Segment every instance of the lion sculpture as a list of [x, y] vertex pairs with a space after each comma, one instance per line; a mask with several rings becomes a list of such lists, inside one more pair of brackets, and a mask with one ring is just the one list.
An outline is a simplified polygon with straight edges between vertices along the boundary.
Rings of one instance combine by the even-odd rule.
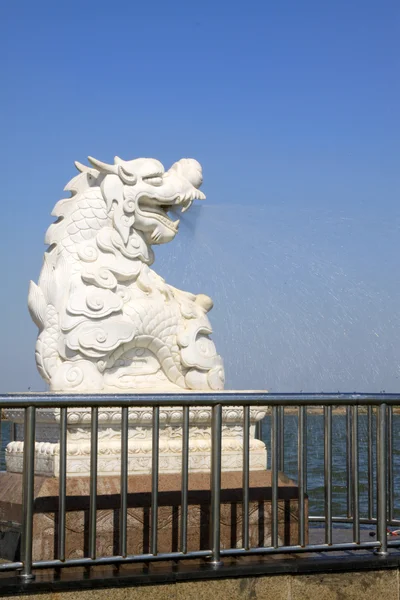
[[155, 260], [151, 245], [170, 242], [177, 234], [179, 222], [171, 220], [167, 212], [175, 206], [186, 212], [194, 201], [206, 198], [199, 188], [202, 182], [202, 168], [196, 160], [183, 158], [166, 171], [158, 160], [143, 158], [127, 161], [115, 157], [114, 164], [106, 164], [89, 156], [90, 168], [75, 162], [80, 173], [67, 184], [65, 190], [71, 192], [71, 197], [59, 201], [51, 214], [58, 218], [47, 231], [45, 242], [48, 246], [38, 284], [30, 283], [28, 303], [30, 313], [39, 330], [36, 348], [36, 361], [39, 372], [53, 391], [75, 392], [99, 392], [221, 390], [224, 384], [223, 364], [210, 337], [212, 330], [207, 314], [212, 307], [212, 299], [202, 294], [197, 295], [174, 288], [149, 267]]

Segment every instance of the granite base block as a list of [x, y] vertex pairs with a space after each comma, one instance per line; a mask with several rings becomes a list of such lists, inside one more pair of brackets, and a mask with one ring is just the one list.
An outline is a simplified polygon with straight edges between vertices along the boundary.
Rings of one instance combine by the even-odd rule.
[[[35, 484], [33, 560], [46, 560], [57, 558], [58, 530], [58, 495], [59, 479], [36, 476]], [[66, 550], [66, 559], [80, 558], [88, 555], [89, 512], [89, 478], [71, 476], [67, 479]], [[151, 521], [151, 477], [147, 475], [136, 475], [128, 477], [128, 517], [127, 548], [129, 554], [149, 553], [150, 549]], [[14, 473], [0, 473], [0, 557], [16, 561], [19, 557], [18, 533], [20, 529], [22, 509], [22, 475]], [[98, 478], [97, 515], [97, 556], [118, 555], [120, 534], [119, 524], [120, 490], [120, 479], [117, 475]], [[178, 474], [164, 475], [159, 476], [158, 549], [159, 553], [179, 551], [181, 496], [180, 488], [181, 480]], [[210, 549], [210, 474], [195, 473], [189, 475], [188, 551]], [[242, 483], [241, 472], [226, 472], [222, 474], [221, 499], [221, 548], [240, 548], [242, 544]], [[271, 538], [271, 471], [250, 472], [250, 546], [269, 546]], [[298, 544], [298, 486], [281, 473], [279, 479], [278, 533], [280, 545]]]

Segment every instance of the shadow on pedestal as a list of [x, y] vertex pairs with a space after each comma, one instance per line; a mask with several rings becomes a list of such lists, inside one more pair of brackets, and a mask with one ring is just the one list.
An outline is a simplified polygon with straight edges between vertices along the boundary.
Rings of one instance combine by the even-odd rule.
[[[57, 558], [58, 528], [58, 478], [35, 476], [35, 485], [33, 560], [43, 560]], [[9, 560], [19, 560], [19, 544], [22, 509], [22, 474], [0, 473], [0, 557]], [[128, 553], [137, 555], [150, 552], [151, 502], [151, 477], [147, 475], [135, 475], [128, 478], [128, 521], [127, 544]], [[66, 559], [79, 558], [88, 555], [89, 511], [89, 477], [68, 477], [67, 482]], [[97, 515], [97, 556], [119, 555], [119, 534], [120, 478], [116, 476], [98, 478]], [[159, 475], [158, 548], [159, 553], [179, 551], [181, 491], [181, 479], [179, 474]], [[210, 549], [210, 473], [189, 474], [188, 551], [205, 550]], [[271, 471], [252, 471], [250, 475], [250, 543], [252, 547], [269, 546], [271, 541]], [[242, 548], [242, 480], [240, 472], [223, 472], [221, 491], [221, 548]], [[298, 486], [280, 473], [278, 510], [279, 520], [278, 534], [280, 545], [296, 545], [298, 541]]]

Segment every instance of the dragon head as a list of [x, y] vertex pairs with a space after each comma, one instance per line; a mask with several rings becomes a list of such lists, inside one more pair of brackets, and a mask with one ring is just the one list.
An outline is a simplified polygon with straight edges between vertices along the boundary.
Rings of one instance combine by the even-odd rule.
[[[173, 207], [179, 207], [183, 212], [187, 210], [195, 199], [204, 200], [205, 196], [199, 189], [202, 182], [202, 171], [201, 166], [195, 159], [182, 159], [175, 163], [167, 172], [160, 162], [154, 159], [140, 158], [128, 161], [115, 157], [114, 164], [107, 164], [91, 157], [87, 157], [101, 179], [101, 190], [109, 210], [113, 217], [114, 226], [119, 232], [126, 245], [132, 228], [141, 231], [148, 245], [166, 243], [174, 238], [178, 230], [179, 220], [172, 220], [168, 213]], [[77, 168], [83, 172], [89, 169], [76, 162]]]

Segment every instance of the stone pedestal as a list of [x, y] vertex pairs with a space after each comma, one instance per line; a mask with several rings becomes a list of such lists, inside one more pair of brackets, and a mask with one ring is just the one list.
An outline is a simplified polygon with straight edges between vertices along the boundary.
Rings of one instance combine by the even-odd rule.
[[[34, 526], [33, 560], [56, 559], [58, 512], [58, 478], [36, 476], [35, 481]], [[89, 508], [89, 479], [85, 477], [69, 477], [67, 481], [66, 559], [80, 558], [88, 555]], [[151, 531], [151, 475], [136, 475], [128, 477], [128, 522], [127, 541], [129, 554], [148, 553]], [[120, 479], [114, 475], [98, 480], [97, 517], [97, 556], [119, 555], [119, 535]], [[0, 557], [13, 560], [18, 558], [18, 537], [21, 520], [22, 474], [0, 473]], [[180, 488], [180, 476], [161, 474], [159, 479], [158, 552], [179, 551], [181, 493]], [[189, 476], [188, 551], [210, 549], [210, 474], [193, 473]], [[241, 472], [224, 472], [222, 476], [221, 503], [221, 548], [240, 548], [242, 544], [242, 483]], [[250, 472], [250, 546], [269, 546], [271, 539], [271, 473], [267, 471]], [[280, 473], [279, 480], [278, 533], [280, 545], [298, 544], [298, 486]]]
[[[36, 475], [59, 476], [60, 433], [60, 409], [38, 409], [36, 413], [36, 448], [35, 471]], [[89, 476], [90, 471], [90, 442], [91, 410], [82, 408], [68, 409], [67, 442], [67, 477]], [[152, 435], [152, 408], [131, 408], [129, 412], [128, 455], [128, 474], [151, 474]], [[114, 475], [120, 471], [121, 465], [120, 455], [121, 447], [121, 409], [101, 408], [99, 412], [98, 449], [98, 476]], [[180, 473], [182, 457], [182, 408], [160, 408], [160, 457], [159, 461], [160, 473]], [[210, 470], [211, 448], [211, 409], [206, 407], [190, 407], [189, 424], [189, 472], [206, 472]], [[243, 409], [236, 407], [224, 407], [222, 411], [222, 471], [242, 471], [243, 435]], [[23, 430], [24, 410], [4, 410], [7, 419], [17, 424], [17, 439], [8, 444], [6, 451], [6, 464], [8, 472], [21, 473], [23, 464]], [[265, 470], [267, 458], [265, 445], [262, 441], [255, 439], [255, 424], [265, 416], [265, 412], [253, 407], [250, 412], [250, 470]]]

